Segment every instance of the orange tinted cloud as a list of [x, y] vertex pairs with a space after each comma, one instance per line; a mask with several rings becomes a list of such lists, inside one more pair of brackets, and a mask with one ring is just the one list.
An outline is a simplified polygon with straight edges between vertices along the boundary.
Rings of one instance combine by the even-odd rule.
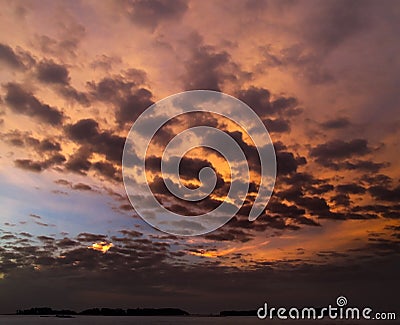
[[101, 242], [97, 242], [99, 243], [94, 243], [90, 246], [88, 246], [88, 249], [90, 249], [102, 252], [102, 253], [106, 253], [110, 248], [114, 246], [113, 243]]

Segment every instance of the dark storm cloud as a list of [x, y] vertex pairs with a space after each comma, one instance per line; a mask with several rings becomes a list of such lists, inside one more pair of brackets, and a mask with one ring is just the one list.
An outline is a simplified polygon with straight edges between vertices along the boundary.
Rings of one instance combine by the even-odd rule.
[[390, 177], [386, 175], [382, 174], [378, 174], [376, 175], [363, 175], [360, 180], [361, 180], [362, 183], [366, 183], [370, 185], [378, 185], [383, 186], [390, 187], [393, 181], [394, 180]]
[[0, 133], [2, 140], [13, 146], [20, 147], [31, 148], [40, 154], [52, 152], [57, 152], [61, 151], [61, 144], [54, 140], [46, 138], [40, 140], [30, 135], [30, 133], [24, 132], [17, 130], [12, 130], [5, 133]]
[[[392, 219], [400, 219], [400, 205], [398, 204], [394, 204], [392, 203], [391, 205], [387, 205], [377, 204], [373, 205], [355, 206], [351, 209], [356, 213], [361, 212], [364, 214], [368, 211], [368, 214], [373, 214], [378, 215], [383, 218]], [[391, 202], [390, 200], [386, 202]]]
[[82, 174], [86, 174], [86, 172], [90, 169], [91, 165], [91, 163], [89, 159], [92, 155], [92, 151], [86, 147], [82, 146], [71, 155], [67, 161], [65, 165], [66, 169], [68, 170]]
[[30, 92], [25, 90], [20, 84], [14, 83], [7, 83], [4, 87], [5, 91], [6, 89], [5, 101], [9, 108], [14, 112], [19, 114], [23, 114], [28, 116], [36, 118], [41, 121], [56, 126], [61, 124], [64, 118], [63, 113], [55, 108], [41, 102]]
[[[323, 144], [320, 144], [310, 150], [310, 157], [313, 157], [318, 164], [336, 170], [343, 170], [341, 169], [364, 171], [376, 173], [383, 168], [388, 167], [390, 164], [386, 162], [376, 162], [369, 160], [361, 160], [357, 158], [366, 155], [374, 151], [372, 148], [368, 146], [367, 140], [363, 139], [355, 139], [348, 142], [341, 140], [333, 140]], [[354, 160], [347, 160], [352, 159]]]
[[[237, 93], [237, 97], [245, 103], [257, 113], [263, 120], [269, 132], [286, 132], [290, 131], [290, 124], [287, 117], [292, 117], [301, 113], [303, 111], [298, 107], [298, 100], [293, 97], [286, 97], [280, 96], [273, 100], [271, 99], [271, 95], [269, 89], [254, 87], [252, 86], [247, 89], [241, 90]], [[270, 117], [276, 115], [280, 116], [272, 119]]]
[[119, 97], [125, 97], [129, 95], [133, 89], [144, 83], [146, 79], [146, 75], [144, 71], [140, 70], [132, 69], [129, 74], [129, 78], [119, 75], [111, 77], [105, 77], [98, 82], [89, 82], [88, 85], [92, 95], [98, 100], [108, 102], [113, 102], [117, 101]]
[[125, 229], [121, 230], [118, 232], [127, 237], [133, 238], [140, 237], [143, 235], [143, 234], [137, 231], [132, 230], [128, 230]]
[[[167, 194], [172, 197], [174, 197], [173, 196], [168, 189], [165, 184], [164, 179], [158, 176], [155, 176], [152, 182], [148, 184], [152, 192], [156, 194]], [[165, 181], [169, 181], [172, 182], [168, 179], [165, 179]]]
[[86, 106], [90, 104], [88, 96], [86, 93], [79, 91], [70, 85], [70, 76], [67, 67], [61, 64], [56, 63], [51, 60], [43, 60], [36, 65], [36, 71], [37, 79], [42, 82], [48, 84], [53, 85], [55, 90], [62, 96], [66, 99], [75, 101], [80, 104]]
[[254, 86], [244, 90], [240, 90], [237, 95], [237, 98], [244, 102], [258, 114], [262, 119], [267, 115], [275, 113], [272, 109], [271, 105], [270, 100], [271, 95], [269, 89], [254, 87]]
[[93, 97], [97, 100], [113, 104], [115, 108], [115, 117], [116, 121], [120, 127], [130, 126], [131, 123], [136, 120], [141, 113], [154, 103], [152, 99], [153, 95], [151, 91], [141, 86], [146, 80], [146, 74], [144, 71], [136, 69], [130, 69], [122, 73], [124, 74], [111, 77], [105, 77], [97, 83], [93, 82], [87, 83], [92, 97]]
[[14, 161], [16, 167], [27, 170], [35, 172], [40, 172], [44, 170], [54, 166], [63, 164], [66, 160], [66, 158], [61, 154], [58, 153], [53, 155], [49, 158], [45, 160], [39, 161], [34, 161], [30, 159], [18, 159]]
[[349, 119], [344, 117], [339, 117], [334, 119], [328, 120], [322, 123], [321, 124], [322, 127], [328, 129], [342, 129], [347, 127], [351, 124]]
[[295, 203], [308, 210], [311, 214], [319, 216], [327, 215], [331, 212], [329, 206], [324, 198], [315, 196], [313, 197], [301, 196], [303, 197], [296, 198]]
[[367, 140], [363, 139], [355, 139], [348, 142], [341, 140], [332, 140], [326, 143], [318, 145], [310, 150], [310, 155], [318, 160], [323, 161], [330, 159], [336, 159], [347, 158], [355, 156], [362, 156], [367, 154], [371, 152], [371, 150], [368, 146]]
[[180, 20], [188, 8], [187, 1], [183, 0], [167, 1], [169, 0], [155, 0], [151, 1], [141, 0], [126, 0], [122, 2], [122, 11], [135, 25], [153, 30], [160, 24], [164, 22], [175, 22]]
[[39, 62], [36, 68], [37, 70], [37, 78], [43, 82], [52, 84], [52, 83], [65, 85], [69, 84], [70, 79], [68, 70], [65, 66], [61, 65], [50, 60], [48, 61], [43, 61]]
[[272, 133], [280, 133], [289, 132], [290, 130], [290, 124], [288, 120], [282, 119], [277, 118], [275, 119], [264, 119], [265, 126], [266, 126], [268, 131]]
[[244, 243], [249, 241], [254, 238], [254, 235], [249, 232], [246, 232], [240, 229], [220, 229], [218, 230], [213, 232], [209, 234], [205, 235], [205, 238], [212, 241], [226, 241], [231, 242], [236, 241]]
[[81, 120], [80, 120], [74, 124], [68, 126], [66, 130], [69, 135], [71, 139], [79, 142], [84, 141], [90, 141], [94, 138], [98, 136], [99, 133], [98, 128], [98, 124], [95, 120], [91, 119], [83, 119]]
[[311, 185], [310, 184], [307, 188], [308, 192], [315, 195], [317, 194], [318, 195], [324, 194], [333, 190], [334, 188], [334, 186], [330, 184], [323, 184], [316, 187]]
[[296, 172], [299, 166], [304, 165], [307, 163], [305, 157], [295, 157], [293, 153], [292, 152], [282, 151], [278, 151], [276, 152], [277, 164], [277, 170], [278, 176], [281, 175], [291, 174]]
[[67, 84], [66, 85], [62, 84], [59, 88], [56, 88], [59, 94], [65, 98], [67, 100], [72, 100], [84, 106], [89, 106], [90, 102], [87, 94], [84, 92], [79, 91], [72, 87], [71, 85]]
[[94, 119], [83, 119], [73, 124], [66, 126], [66, 132], [71, 139], [78, 143], [85, 146], [86, 149], [105, 155], [107, 160], [114, 162], [120, 163], [122, 157], [122, 153], [125, 142], [125, 138], [116, 135], [107, 130], [100, 132], [98, 124]]
[[[297, 173], [287, 177], [281, 177], [278, 181], [279, 188], [279, 180], [291, 186], [281, 191], [277, 190], [275, 194], [278, 198], [287, 200], [296, 204], [296, 209], [303, 208], [309, 213], [319, 218], [327, 218], [340, 220], [355, 219], [373, 219], [379, 216], [375, 213], [359, 213], [361, 209], [353, 209], [352, 203], [349, 194], [357, 195], [365, 195], [366, 189], [360, 185], [348, 184], [340, 184], [335, 187], [326, 180], [316, 179], [311, 174], [303, 173]], [[334, 191], [336, 188], [336, 193], [330, 197], [330, 202], [335, 203], [334, 207], [345, 207], [345, 211], [333, 212], [327, 202], [327, 198], [322, 195], [328, 192]], [[310, 196], [310, 194], [318, 194], [318, 196]], [[371, 210], [364, 210], [369, 212]]]
[[342, 184], [335, 187], [338, 192], [352, 194], [364, 194], [366, 191], [367, 190], [363, 187], [357, 184]]
[[371, 1], [361, 1], [357, 0], [349, 2], [344, 0], [334, 1], [329, 0], [323, 3], [317, 12], [313, 13], [312, 17], [308, 17], [309, 21], [305, 23], [304, 33], [305, 31], [304, 37], [307, 39], [322, 51], [328, 51], [338, 46], [350, 38], [362, 32], [366, 32], [366, 28], [370, 25], [368, 23], [369, 21], [368, 16], [370, 13], [368, 9], [371, 5]]
[[60, 185], [65, 186], [73, 190], [84, 191], [96, 191], [90, 185], [83, 183], [80, 182], [80, 183], [73, 184], [73, 183], [64, 179], [59, 179], [55, 181], [54, 182], [54, 183]]
[[297, 218], [293, 219], [296, 223], [309, 226], [321, 226], [321, 224], [320, 224], [314, 220], [310, 218], [308, 218], [304, 216], [299, 216], [301, 217], [295, 217]]
[[350, 162], [348, 161], [341, 163], [334, 164], [332, 165], [334, 169], [344, 169], [353, 170], [364, 171], [373, 173], [377, 173], [379, 171], [383, 168], [388, 167], [390, 164], [386, 162], [381, 163], [377, 163], [372, 161], [366, 160], [357, 160]]
[[273, 214], [278, 214], [283, 217], [287, 217], [296, 218], [304, 215], [306, 210], [302, 209], [301, 209], [294, 205], [287, 205], [276, 200], [270, 200], [270, 202], [268, 203], [266, 211]]
[[65, 237], [65, 238], [58, 240], [57, 239], [56, 246], [62, 249], [68, 248], [81, 245], [76, 241]]
[[[190, 59], [185, 62], [185, 66], [186, 72], [183, 79], [185, 90], [195, 90], [199, 89], [220, 91], [225, 83], [235, 84], [242, 80], [248, 80], [251, 74], [241, 70], [240, 66], [234, 62], [228, 52], [224, 51], [219, 51], [215, 48], [211, 46], [200, 44], [193, 48]], [[199, 36], [193, 36], [197, 37], [199, 42], [203, 42]]]
[[43, 165], [41, 162], [36, 162], [29, 159], [19, 159], [15, 160], [15, 166], [19, 168], [31, 171], [39, 172], [42, 171], [44, 166]]
[[247, 142], [245, 142], [243, 138], [244, 132], [238, 131], [226, 131], [227, 134], [235, 140], [235, 141], [240, 147], [242, 149], [245, 156], [249, 164], [250, 170], [252, 169], [259, 172], [260, 168], [260, 160], [257, 148], [252, 144], [249, 145]]
[[394, 202], [400, 202], [400, 186], [391, 189], [386, 187], [377, 185], [378, 186], [371, 186], [368, 190], [371, 195], [376, 199], [383, 201]]
[[139, 89], [132, 93], [128, 96], [120, 103], [119, 110], [116, 111], [116, 120], [119, 125], [123, 126], [128, 123], [135, 121], [139, 116], [143, 112], [150, 106], [154, 103], [152, 99], [153, 95], [149, 90], [143, 88], [139, 88]]
[[118, 181], [122, 181], [122, 177], [121, 173], [112, 163], [99, 161], [92, 164], [92, 169], [96, 171], [100, 174], [109, 178]]
[[331, 202], [333, 202], [338, 206], [343, 206], [348, 207], [351, 205], [350, 196], [346, 193], [341, 193], [343, 194], [338, 194], [334, 196], [331, 198]]
[[0, 43], [0, 61], [1, 61], [13, 68], [21, 69], [24, 68], [24, 64], [20, 57], [17, 55], [11, 47], [5, 44]]

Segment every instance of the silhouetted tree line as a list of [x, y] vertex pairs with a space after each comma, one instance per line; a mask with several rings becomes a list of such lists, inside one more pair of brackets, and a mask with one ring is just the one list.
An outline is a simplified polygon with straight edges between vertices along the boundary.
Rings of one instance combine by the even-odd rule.
[[24, 310], [17, 310], [16, 313], [18, 315], [86, 315], [109, 316], [180, 316], [189, 315], [189, 313], [183, 310], [176, 308], [161, 308], [157, 309], [153, 308], [144, 308], [128, 309], [126, 310], [119, 308], [114, 309], [110, 308], [95, 308], [87, 309], [78, 313], [72, 310], [54, 310], [48, 307], [42, 307], [38, 308], [32, 308]]
[[248, 310], [242, 311], [236, 310], [232, 310], [230, 311], [222, 311], [220, 312], [220, 316], [257, 316], [257, 310]]

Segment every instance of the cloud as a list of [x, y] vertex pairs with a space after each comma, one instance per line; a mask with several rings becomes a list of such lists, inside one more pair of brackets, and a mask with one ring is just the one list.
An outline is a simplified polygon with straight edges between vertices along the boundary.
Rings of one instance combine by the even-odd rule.
[[76, 190], [85, 191], [92, 191], [92, 187], [86, 184], [82, 183], [78, 183], [72, 186], [72, 188]]
[[105, 71], [110, 71], [115, 65], [123, 63], [120, 57], [113, 56], [109, 56], [104, 54], [99, 56], [94, 60], [90, 63], [90, 67], [94, 69], [101, 69]]
[[312, 17], [308, 17], [310, 20], [305, 24], [304, 33], [305, 38], [307, 39], [317, 47], [324, 51], [332, 50], [333, 49], [352, 37], [366, 31], [368, 27], [368, 19], [366, 19], [369, 12], [366, 8], [370, 7], [370, 2], [354, 1], [350, 4], [343, 0], [338, 1], [327, 1], [321, 6], [317, 12], [313, 12]]
[[212, 46], [202, 44], [202, 39], [197, 34], [192, 36], [200, 43], [192, 49], [191, 57], [185, 63], [185, 73], [183, 77], [183, 84], [186, 90], [210, 90], [221, 91], [225, 83], [226, 84], [237, 84], [239, 81], [248, 80], [252, 74], [241, 70], [240, 66], [233, 61], [229, 53], [225, 51], [219, 51]]
[[289, 132], [290, 130], [290, 125], [288, 121], [284, 119], [281, 119], [277, 118], [275, 119], [264, 119], [265, 126], [266, 126], [268, 131], [272, 133], [282, 133]]
[[5, 101], [10, 109], [15, 113], [22, 114], [33, 117], [43, 122], [47, 123], [51, 125], [56, 126], [61, 124], [64, 118], [64, 114], [55, 108], [41, 102], [30, 92], [24, 90], [20, 84], [14, 83], [7, 83], [4, 87], [6, 91]]
[[152, 99], [153, 95], [149, 90], [143, 88], [139, 88], [139, 89], [129, 95], [120, 103], [119, 108], [115, 113], [116, 117], [116, 122], [122, 127], [136, 120], [142, 112], [143, 112], [154, 103]]
[[79, 91], [70, 85], [70, 79], [69, 72], [66, 66], [56, 63], [52, 60], [41, 60], [36, 66], [36, 75], [38, 80], [46, 84], [52, 85], [57, 92], [66, 99], [74, 101], [80, 104], [85, 106], [89, 106], [90, 104], [88, 96], [86, 93]]
[[240, 90], [237, 94], [237, 98], [245, 103], [257, 113], [257, 115], [263, 118], [274, 113], [275, 113], [270, 102], [271, 95], [269, 90], [264, 88], [260, 88], [252, 86], [247, 89]]
[[48, 61], [42, 61], [38, 63], [36, 67], [38, 80], [39, 80], [45, 83], [66, 85], [69, 84], [70, 79], [68, 70], [65, 66], [61, 65], [50, 60]]
[[347, 158], [355, 156], [362, 156], [367, 154], [371, 152], [371, 150], [368, 146], [367, 140], [363, 139], [355, 139], [348, 142], [341, 140], [331, 140], [326, 143], [318, 145], [310, 150], [310, 155], [318, 159], [322, 162], [328, 159], [336, 159]]
[[62, 154], [56, 153], [49, 158], [45, 160], [41, 161], [34, 161], [30, 159], [16, 159], [14, 162], [16, 167], [27, 170], [35, 172], [40, 172], [48, 168], [52, 167], [56, 165], [60, 165], [66, 161], [66, 159]]
[[11, 47], [5, 44], [0, 43], [0, 61], [1, 61], [6, 64], [13, 68], [19, 69], [23, 69], [24, 68], [24, 64], [20, 57], [15, 53]]
[[11, 130], [6, 133], [1, 133], [2, 140], [13, 146], [17, 147], [21, 147], [30, 148], [34, 149], [37, 153], [42, 154], [48, 153], [57, 152], [61, 151], [61, 144], [53, 139], [48, 138], [44, 138], [41, 140], [34, 137], [28, 132], [22, 132], [18, 130]]
[[119, 7], [121, 11], [129, 18], [131, 22], [140, 27], [144, 27], [153, 30], [161, 24], [165, 22], [175, 22], [180, 20], [188, 8], [187, 1], [183, 0], [167, 1], [169, 0], [156, 0], [152, 1], [140, 0], [127, 0], [122, 2], [122, 7]]
[[112, 103], [115, 107], [115, 119], [118, 125], [123, 128], [128, 125], [130, 127], [132, 122], [135, 121], [142, 112], [154, 103], [152, 99], [153, 95], [151, 91], [141, 86], [146, 81], [146, 74], [144, 71], [136, 69], [129, 69], [122, 74], [111, 77], [106, 77], [98, 82], [89, 82], [88, 86], [91, 96], [97, 100], [108, 103]]
[[383, 186], [377, 185], [375, 186], [371, 186], [368, 190], [371, 195], [376, 199], [383, 201], [394, 202], [400, 202], [400, 186], [391, 189]]
[[205, 236], [206, 239], [214, 241], [231, 242], [236, 241], [244, 243], [249, 241], [254, 238], [254, 235], [249, 232], [246, 232], [240, 229], [220, 229], [218, 230], [206, 235]]
[[52, 56], [60, 58], [77, 58], [78, 52], [79, 47], [82, 40], [86, 34], [86, 28], [82, 25], [73, 20], [69, 19], [70, 17], [64, 15], [62, 21], [61, 20], [57, 26], [56, 31], [56, 37], [51, 37], [47, 35], [39, 34], [34, 34], [35, 40], [35, 47], [37, 48], [46, 56], [52, 55]]
[[328, 120], [322, 123], [321, 124], [322, 127], [328, 129], [342, 129], [347, 127], [351, 125], [351, 123], [348, 118], [343, 117], [339, 117], [334, 119]]
[[116, 135], [107, 130], [100, 132], [98, 124], [94, 119], [81, 119], [74, 124], [66, 125], [66, 132], [69, 138], [82, 145], [81, 150], [87, 149], [86, 150], [99, 153], [105, 155], [107, 160], [118, 163], [120, 163], [122, 158], [122, 153], [125, 142], [125, 138]]
[[335, 187], [338, 192], [352, 194], [364, 194], [366, 191], [366, 189], [360, 185], [356, 184], [342, 184]]
[[281, 175], [291, 174], [296, 172], [299, 166], [304, 165], [307, 163], [305, 157], [295, 157], [293, 153], [292, 152], [282, 151], [277, 151], [276, 154], [277, 162], [277, 166], [278, 178], [280, 174]]
[[85, 174], [90, 168], [91, 167], [91, 163], [89, 160], [92, 154], [91, 150], [83, 146], [82, 146], [70, 156], [65, 165], [66, 169], [68, 170], [76, 172], [81, 174]]
[[341, 193], [343, 194], [338, 194], [334, 196], [331, 198], [331, 202], [334, 202], [337, 206], [341, 206], [348, 207], [351, 205], [350, 196], [346, 193]]

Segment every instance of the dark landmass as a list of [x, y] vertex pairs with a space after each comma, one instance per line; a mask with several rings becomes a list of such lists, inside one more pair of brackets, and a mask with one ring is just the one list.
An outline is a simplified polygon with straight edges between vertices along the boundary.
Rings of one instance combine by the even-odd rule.
[[220, 316], [257, 316], [257, 310], [250, 310], [240, 311], [233, 310], [229, 311], [222, 311], [220, 312]]
[[18, 315], [77, 315], [78, 313], [74, 311], [70, 310], [53, 310], [52, 308], [46, 307], [38, 307], [40, 308], [34, 307], [36, 308], [32, 308], [24, 310], [17, 310], [16, 313]]
[[111, 309], [113, 308], [94, 308], [88, 309], [78, 312], [71, 310], [54, 310], [48, 307], [38, 307], [24, 310], [17, 310], [15, 315], [53, 315], [57, 316], [64, 315], [85, 315], [108, 316], [187, 316], [190, 314], [183, 310], [176, 308], [145, 308], [127, 309], [127, 310], [119, 308]]

